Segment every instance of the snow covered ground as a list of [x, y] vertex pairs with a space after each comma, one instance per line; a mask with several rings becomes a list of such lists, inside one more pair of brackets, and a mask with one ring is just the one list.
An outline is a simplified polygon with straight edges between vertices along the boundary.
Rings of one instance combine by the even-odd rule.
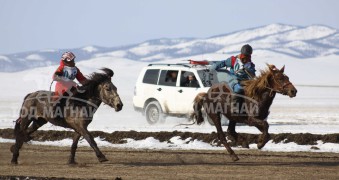
[[[97, 137], [95, 140], [99, 147], [112, 147], [117, 148], [140, 149], [151, 149], [155, 150], [159, 149], [180, 150], [188, 150], [192, 149], [201, 150], [224, 150], [224, 147], [217, 147], [207, 143], [198, 140], [190, 141], [190, 137], [182, 141], [179, 136], [171, 138], [169, 142], [161, 142], [153, 137], [149, 137], [143, 140], [126, 139], [127, 143], [123, 144], [113, 144], [106, 141]], [[292, 152], [303, 152], [307, 151], [314, 152], [326, 152], [339, 153], [339, 144], [331, 143], [323, 143], [322, 141], [318, 141], [316, 145], [299, 145], [293, 142], [287, 143], [274, 143], [270, 141], [260, 150], [263, 151]], [[58, 141], [46, 141], [42, 142], [36, 141], [30, 141], [29, 144], [36, 145], [61, 146], [69, 147], [72, 143], [72, 139], [65, 139]], [[15, 143], [14, 139], [6, 139], [0, 138], [0, 143]], [[84, 146], [89, 147], [89, 144], [83, 139], [79, 141], [79, 146]], [[250, 144], [250, 149], [257, 149], [257, 144]], [[238, 147], [231, 149], [238, 150], [248, 150], [243, 148]]]
[[[339, 82], [337, 78], [339, 74], [337, 70], [339, 66], [339, 56], [332, 55], [319, 58], [303, 59], [298, 59], [282, 56], [272, 58], [273, 55], [266, 56], [268, 52], [261, 52], [258, 50], [253, 58], [258, 69], [264, 69], [266, 62], [274, 64], [279, 68], [286, 64], [285, 72], [296, 86], [298, 90], [297, 97], [292, 99], [281, 95], [277, 96], [271, 108], [271, 113], [268, 120], [270, 127], [269, 133], [309, 133], [320, 134], [339, 133]], [[175, 125], [187, 122], [187, 119], [173, 118], [167, 118], [165, 123], [156, 125], [148, 125], [145, 119], [141, 114], [134, 111], [132, 101], [135, 82], [141, 69], [149, 63], [135, 61], [107, 55], [83, 61], [77, 64], [84, 74], [88, 74], [95, 71], [102, 67], [108, 67], [114, 70], [115, 74], [112, 80], [116, 86], [124, 104], [124, 109], [120, 112], [116, 112], [108, 106], [101, 106], [94, 116], [94, 120], [89, 127], [90, 130], [99, 130], [107, 132], [118, 131], [127, 131], [131, 130], [140, 131], [181, 131], [202, 132], [209, 133], [217, 130], [207, 123], [200, 126], [194, 125], [188, 127]], [[57, 66], [50, 66], [13, 73], [0, 73], [1, 84], [0, 103], [0, 128], [14, 128], [14, 121], [18, 116], [21, 104], [24, 97], [27, 93], [38, 90], [48, 90], [51, 82], [51, 77]], [[219, 149], [201, 142], [195, 141], [188, 144], [183, 143], [186, 140], [174, 139], [172, 143], [161, 143], [154, 139], [150, 138], [140, 141], [128, 140], [128, 143], [124, 145], [112, 145], [100, 140], [100, 145], [116, 147], [160, 148], [201, 149]], [[283, 144], [276, 144], [269, 142], [263, 150], [276, 151], [309, 151], [311, 147], [305, 146], [300, 146], [293, 143]], [[184, 58], [183, 59], [197, 59], [220, 60], [229, 56], [226, 54], [205, 54], [197, 56]], [[316, 151], [339, 152], [338, 144], [323, 144], [319, 141], [317, 146], [321, 149]], [[255, 127], [239, 126], [236, 131], [247, 133], [260, 133]], [[47, 123], [41, 130], [65, 130]], [[69, 139], [58, 142], [53, 142], [52, 145], [70, 145]], [[170, 59], [159, 63], [173, 63], [182, 62], [182, 59]], [[7, 142], [12, 140], [0, 139], [0, 142]], [[45, 145], [52, 142], [44, 142]], [[42, 143], [33, 141], [32, 143]], [[254, 148], [253, 144], [250, 148]]]

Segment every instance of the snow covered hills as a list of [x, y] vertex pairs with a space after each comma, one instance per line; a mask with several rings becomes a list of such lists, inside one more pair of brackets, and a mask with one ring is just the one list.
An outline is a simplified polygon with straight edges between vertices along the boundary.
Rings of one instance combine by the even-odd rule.
[[225, 54], [229, 55], [237, 53], [243, 44], [248, 43], [254, 47], [254, 56], [261, 58], [278, 58], [282, 57], [286, 58], [290, 57], [299, 59], [314, 58], [335, 55], [339, 55], [339, 30], [321, 25], [315, 25], [304, 27], [295, 26], [280, 24], [272, 24], [266, 26], [249, 29], [211, 37], [203, 39], [188, 38], [166, 39], [167, 38], [146, 41], [138, 44], [111, 48], [94, 46], [88, 46], [80, 48], [71, 49], [49, 50], [43, 50], [4, 55], [0, 55], [0, 72], [12, 72], [58, 64], [62, 52], [67, 51], [73, 51], [77, 56], [77, 62], [94, 58], [105, 57], [129, 59], [134, 61], [153, 62], [169, 59], [176, 59], [186, 57], [208, 54]]

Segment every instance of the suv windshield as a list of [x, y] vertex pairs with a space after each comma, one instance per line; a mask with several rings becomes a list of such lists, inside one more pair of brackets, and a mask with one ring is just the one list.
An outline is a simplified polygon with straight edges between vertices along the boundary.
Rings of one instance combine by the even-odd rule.
[[209, 87], [213, 85], [211, 84], [214, 84], [222, 82], [226, 82], [227, 76], [229, 76], [229, 71], [223, 69], [216, 71], [210, 71], [207, 69], [203, 69], [205, 70], [199, 70], [197, 71], [200, 78], [204, 87]]

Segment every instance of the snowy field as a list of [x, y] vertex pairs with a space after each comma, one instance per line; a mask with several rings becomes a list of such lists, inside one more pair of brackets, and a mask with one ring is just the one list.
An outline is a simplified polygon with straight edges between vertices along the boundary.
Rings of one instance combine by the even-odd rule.
[[[320, 58], [308, 59], [294, 59], [289, 57], [265, 58], [265, 53], [261, 54], [257, 50], [257, 57], [254, 57], [258, 69], [264, 69], [266, 62], [274, 64], [279, 68], [286, 64], [285, 72], [290, 78], [291, 82], [295, 84], [298, 91], [297, 97], [292, 99], [278, 94], [271, 108], [271, 113], [268, 119], [270, 126], [269, 133], [307, 133], [320, 134], [339, 133], [339, 82], [337, 78], [339, 74], [337, 70], [339, 66], [338, 56], [328, 56]], [[107, 132], [132, 130], [139, 131], [185, 131], [209, 133], [217, 130], [207, 123], [200, 126], [195, 125], [189, 126], [175, 126], [181, 123], [187, 123], [187, 119], [175, 118], [167, 118], [165, 123], [154, 125], [148, 125], [145, 119], [141, 114], [134, 111], [132, 102], [134, 85], [141, 69], [149, 63], [139, 62], [107, 55], [78, 63], [77, 65], [85, 75], [95, 71], [102, 67], [108, 67], [114, 70], [115, 74], [112, 80], [116, 86], [124, 104], [123, 110], [117, 113], [108, 106], [101, 106], [94, 116], [94, 120], [89, 127], [90, 130], [98, 130]], [[0, 129], [15, 127], [13, 121], [17, 119], [22, 101], [25, 95], [30, 92], [38, 90], [48, 90], [51, 82], [51, 77], [57, 66], [52, 66], [11, 73], [0, 73], [1, 84], [0, 105]], [[100, 145], [114, 147], [127, 147], [171, 149], [219, 149], [210, 145], [197, 141], [185, 145], [186, 140], [174, 139], [172, 144], [157, 142], [154, 138], [150, 138], [140, 141], [128, 140], [128, 143], [124, 145], [116, 145], [108, 144], [98, 139]], [[305, 146], [300, 146], [293, 143], [283, 144], [276, 144], [269, 142], [264, 149], [270, 151], [309, 151], [311, 147]], [[338, 144], [334, 144], [318, 142], [317, 147], [321, 149], [313, 151], [339, 152], [339, 148]], [[184, 59], [192, 58], [197, 59], [219, 60], [229, 56], [224, 54], [206, 54], [203, 56], [189, 57]], [[260, 133], [255, 127], [242, 126], [238, 126], [236, 131], [246, 133]], [[70, 146], [70, 140], [65, 140], [58, 142], [44, 142], [43, 144], [63, 145]], [[65, 130], [47, 123], [41, 130]], [[164, 61], [173, 63], [182, 62], [180, 58]], [[0, 142], [7, 142], [12, 140], [0, 139]], [[30, 143], [37, 144], [43, 143], [34, 141]], [[80, 143], [84, 145], [88, 144], [84, 142]], [[253, 144], [250, 148], [256, 148]]]

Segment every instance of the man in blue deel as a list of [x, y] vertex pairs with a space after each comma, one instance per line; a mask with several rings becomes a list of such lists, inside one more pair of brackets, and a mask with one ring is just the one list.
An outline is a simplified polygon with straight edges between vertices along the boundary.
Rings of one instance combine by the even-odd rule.
[[[213, 65], [209, 68], [212, 70], [217, 70], [224, 67], [229, 68], [230, 75], [227, 79], [226, 81], [231, 89], [232, 89], [234, 93], [241, 95], [245, 94], [244, 93], [244, 90], [241, 84], [241, 81], [250, 79], [254, 77], [255, 77], [255, 66], [252, 62], [251, 60], [251, 56], [253, 51], [252, 47], [250, 45], [246, 44], [247, 45], [243, 45], [241, 49], [240, 54], [236, 56], [232, 56], [226, 60], [222, 60], [212, 64]], [[233, 103], [240, 105], [241, 101], [241, 97], [239, 96], [232, 96]]]

